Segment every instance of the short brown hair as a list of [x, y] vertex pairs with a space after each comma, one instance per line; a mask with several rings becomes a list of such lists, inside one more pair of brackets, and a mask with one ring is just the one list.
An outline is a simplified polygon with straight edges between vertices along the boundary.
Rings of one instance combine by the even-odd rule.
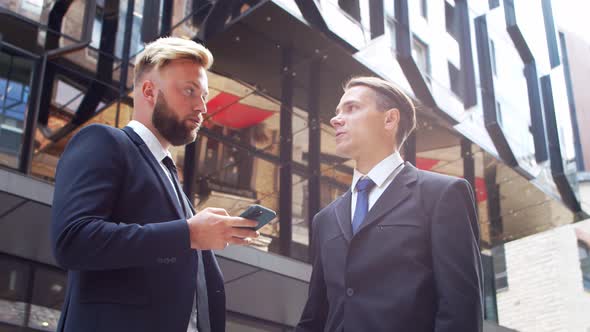
[[396, 138], [399, 148], [415, 128], [416, 124], [416, 113], [414, 103], [408, 96], [392, 83], [377, 77], [363, 76], [351, 78], [344, 86], [344, 91], [356, 86], [364, 86], [373, 90], [377, 97], [376, 103], [379, 108], [384, 111], [394, 108], [399, 110], [400, 115], [400, 119]]
[[209, 69], [213, 62], [213, 57], [210, 51], [202, 45], [191, 40], [175, 37], [162, 37], [146, 45], [145, 49], [137, 56], [135, 64], [134, 75], [134, 82], [137, 82], [143, 73], [152, 70], [153, 68], [160, 69], [171, 61], [181, 59], [188, 59], [193, 60], [202, 65], [205, 69]]

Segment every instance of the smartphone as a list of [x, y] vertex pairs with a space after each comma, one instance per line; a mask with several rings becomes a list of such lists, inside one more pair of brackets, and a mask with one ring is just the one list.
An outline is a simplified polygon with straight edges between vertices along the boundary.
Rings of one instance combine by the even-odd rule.
[[258, 230], [268, 223], [276, 217], [276, 212], [270, 209], [260, 205], [255, 204], [250, 206], [239, 216], [244, 218], [257, 221], [258, 225], [251, 229]]

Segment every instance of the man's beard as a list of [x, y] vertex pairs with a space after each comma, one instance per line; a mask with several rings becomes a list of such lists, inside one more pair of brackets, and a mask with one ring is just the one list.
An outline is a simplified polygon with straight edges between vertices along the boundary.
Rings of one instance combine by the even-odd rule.
[[196, 132], [186, 126], [183, 121], [176, 116], [170, 108], [165, 99], [164, 95], [160, 92], [158, 95], [152, 116], [152, 124], [162, 136], [165, 139], [174, 146], [181, 146], [195, 141], [196, 137]]

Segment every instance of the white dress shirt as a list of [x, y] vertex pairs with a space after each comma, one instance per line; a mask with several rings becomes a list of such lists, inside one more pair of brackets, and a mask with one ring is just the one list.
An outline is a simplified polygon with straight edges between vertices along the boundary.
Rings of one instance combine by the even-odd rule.
[[357, 182], [363, 177], [368, 177], [375, 183], [375, 187], [370, 191], [368, 199], [368, 205], [369, 211], [391, 183], [395, 177], [404, 167], [404, 162], [399, 152], [397, 151], [384, 159], [371, 169], [366, 175], [355, 169], [354, 170], [353, 178], [351, 188], [352, 195], [351, 204], [351, 216], [354, 216], [358, 194], [356, 188]]
[[[167, 176], [173, 189], [174, 187], [173, 180], [171, 176], [170, 172], [167, 167], [163, 163], [163, 159], [167, 156], [173, 160], [171, 155], [169, 151], [163, 147], [152, 131], [139, 121], [133, 120], [126, 125], [131, 128], [132, 128], [135, 133], [145, 142], [147, 147], [159, 164]], [[181, 202], [177, 193], [176, 195], [177, 199]]]

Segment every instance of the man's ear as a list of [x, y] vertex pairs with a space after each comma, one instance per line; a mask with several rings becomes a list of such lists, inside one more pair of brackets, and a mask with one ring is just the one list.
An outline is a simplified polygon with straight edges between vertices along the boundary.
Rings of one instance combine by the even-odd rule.
[[156, 98], [156, 90], [154, 85], [152, 81], [150, 80], [143, 80], [141, 83], [141, 94], [144, 99], [151, 105], [155, 104]]
[[399, 109], [395, 108], [392, 108], [387, 111], [386, 110], [384, 126], [385, 124], [385, 129], [390, 130], [397, 131], [398, 125], [399, 127], [400, 117], [400, 113]]

